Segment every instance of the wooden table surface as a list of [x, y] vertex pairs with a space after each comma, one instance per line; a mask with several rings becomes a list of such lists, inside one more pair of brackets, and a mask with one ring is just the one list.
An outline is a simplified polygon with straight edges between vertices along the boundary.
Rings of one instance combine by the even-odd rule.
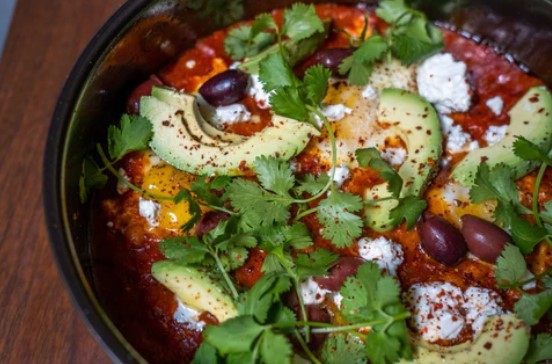
[[0, 185], [0, 363], [109, 363], [110, 359], [90, 333], [72, 303], [56, 267], [49, 244], [44, 218], [41, 187], [42, 165], [46, 136], [57, 97], [66, 78], [77, 58], [99, 27], [122, 4], [123, 0], [19, 0], [0, 64], [0, 154], [1, 158]]

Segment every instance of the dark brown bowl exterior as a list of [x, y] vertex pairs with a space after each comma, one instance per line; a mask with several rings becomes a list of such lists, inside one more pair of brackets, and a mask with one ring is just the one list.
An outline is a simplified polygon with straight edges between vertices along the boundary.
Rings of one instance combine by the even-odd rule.
[[[105, 347], [114, 361], [127, 363], [144, 361], [138, 352], [140, 348], [133, 349], [118, 331], [100, 305], [92, 278], [89, 235], [90, 207], [79, 202], [78, 183], [82, 158], [92, 150], [95, 141], [105, 140], [107, 125], [124, 112], [125, 100], [132, 88], [152, 73], [166, 65], [183, 50], [193, 45], [195, 40], [235, 20], [252, 18], [258, 13], [289, 5], [295, 1], [285, 0], [259, 1], [255, 0], [227, 0], [225, 9], [210, 7], [209, 0], [195, 2], [171, 0], [130, 0], [114, 14], [91, 41], [72, 71], [61, 94], [52, 121], [45, 153], [43, 190], [46, 215], [53, 250], [69, 291], [94, 335]], [[525, 66], [551, 86], [552, 84], [552, 5], [548, 0], [511, 1], [507, 0], [415, 0], [414, 5], [427, 12], [431, 18], [445, 25], [449, 25], [489, 44]], [[361, 1], [333, 0], [334, 3], [350, 4], [361, 3], [372, 5], [378, 1]], [[309, 3], [322, 1], [303, 1]]]

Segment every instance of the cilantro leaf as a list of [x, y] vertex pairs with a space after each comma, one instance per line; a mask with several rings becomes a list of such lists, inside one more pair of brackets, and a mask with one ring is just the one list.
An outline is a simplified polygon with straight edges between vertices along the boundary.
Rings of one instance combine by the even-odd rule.
[[515, 155], [525, 160], [530, 161], [538, 161], [542, 163], [552, 164], [552, 160], [548, 156], [547, 152], [532, 142], [521, 136], [516, 136], [516, 140], [513, 146]]
[[293, 201], [291, 197], [284, 197], [271, 194], [264, 190], [254, 182], [239, 178], [232, 181], [228, 186], [226, 190], [225, 197], [229, 199], [234, 207], [242, 214], [243, 222], [253, 227], [264, 226], [270, 226], [276, 223], [283, 223], [288, 221], [290, 217], [290, 213], [288, 208]]
[[309, 254], [299, 254], [294, 261], [296, 266], [297, 276], [301, 279], [311, 276], [322, 276], [326, 274], [331, 266], [339, 257], [339, 255], [325, 249], [318, 249]]
[[266, 32], [260, 32], [254, 33], [253, 27], [244, 25], [240, 27], [232, 29], [228, 34], [225, 40], [225, 52], [234, 60], [239, 60], [257, 55], [269, 46], [274, 43], [275, 38], [274, 34]]
[[388, 189], [394, 198], [398, 198], [402, 188], [403, 181], [399, 174], [386, 162], [382, 159], [380, 152], [375, 148], [366, 148], [364, 149], [357, 149], [355, 153], [358, 162], [361, 167], [369, 167], [379, 172], [380, 176], [388, 182]]
[[309, 37], [315, 33], [324, 31], [324, 25], [322, 21], [318, 16], [313, 5], [308, 5], [300, 3], [295, 3], [292, 7], [284, 12], [284, 16], [283, 33], [288, 37], [296, 41], [304, 39]]
[[405, 219], [407, 224], [407, 229], [411, 229], [416, 223], [419, 217], [427, 207], [427, 201], [423, 199], [416, 196], [407, 196], [407, 197], [399, 199], [399, 204], [394, 208], [390, 212], [390, 217], [392, 221], [392, 226], [398, 226]]
[[470, 197], [473, 203], [480, 203], [489, 200], [498, 200], [506, 202], [513, 202], [518, 203], [518, 192], [514, 182], [512, 172], [509, 167], [504, 164], [498, 164], [491, 169], [487, 163], [482, 163], [479, 167], [476, 176], [474, 184], [470, 191]]
[[362, 364], [366, 363], [367, 358], [364, 351], [364, 344], [357, 338], [343, 334], [337, 334], [331, 336], [325, 341], [322, 352], [322, 358], [324, 363], [329, 364], [340, 364], [344, 363], [353, 364]]
[[531, 326], [537, 324], [540, 320], [552, 306], [552, 290], [548, 289], [540, 293], [534, 294], [523, 294], [521, 298], [514, 306], [514, 312], [519, 315], [526, 324]]
[[219, 362], [216, 349], [211, 345], [206, 342], [203, 342], [198, 349], [195, 354], [191, 364], [211, 364]]
[[264, 323], [267, 319], [269, 311], [273, 303], [277, 301], [282, 293], [289, 291], [291, 287], [291, 282], [289, 277], [280, 274], [276, 272], [271, 272], [263, 275], [246, 294], [245, 302], [238, 307], [241, 315], [253, 315], [258, 322]]
[[394, 55], [405, 65], [411, 65], [429, 56], [438, 52], [443, 48], [443, 44], [441, 42], [435, 43], [424, 42], [410, 36], [410, 32], [405, 34], [401, 34], [394, 37], [393, 40], [392, 50]]
[[109, 154], [112, 159], [120, 159], [129, 152], [141, 150], [147, 148], [147, 144], [153, 135], [152, 125], [146, 118], [139, 116], [125, 114], [122, 116], [119, 127], [111, 125], [108, 130], [108, 150]]
[[207, 326], [203, 332], [204, 341], [216, 348], [218, 352], [224, 355], [234, 353], [249, 352], [253, 347], [256, 340], [267, 328], [257, 323], [251, 315], [245, 315], [230, 319], [217, 326]]
[[108, 178], [102, 171], [93, 159], [88, 157], [83, 160], [80, 179], [79, 180], [79, 191], [80, 199], [82, 203], [86, 202], [91, 191], [95, 189], [99, 189], [105, 186], [108, 180]]
[[514, 241], [524, 255], [531, 253], [536, 245], [546, 237], [547, 233], [545, 228], [534, 225], [514, 213], [510, 218], [510, 230]]
[[371, 363], [378, 364], [395, 363], [399, 361], [399, 352], [401, 344], [399, 340], [393, 337], [390, 337], [380, 332], [373, 331], [368, 334], [366, 341], [366, 345], [365, 347], [366, 353]]
[[349, 246], [353, 244], [353, 239], [361, 235], [363, 223], [361, 218], [353, 213], [361, 210], [363, 205], [360, 197], [350, 193], [338, 191], [333, 191], [330, 196], [321, 202], [318, 209], [317, 216], [324, 228], [323, 236], [327, 239], [331, 240], [333, 245], [340, 248]]
[[186, 201], [188, 204], [188, 211], [191, 217], [186, 223], [181, 226], [181, 229], [186, 232], [192, 229], [201, 219], [202, 215], [202, 211], [199, 204], [193, 197], [190, 191], [186, 189], [182, 189], [175, 197], [174, 200], [176, 204]]
[[260, 64], [259, 79], [264, 83], [263, 87], [266, 92], [286, 87], [296, 87], [300, 82], [295, 75], [288, 62], [283, 57], [280, 53], [272, 54], [266, 57]]
[[289, 164], [285, 161], [277, 159], [273, 157], [261, 156], [254, 161], [253, 168], [261, 184], [265, 189], [284, 196], [289, 196], [289, 190], [295, 185], [295, 178]]
[[251, 28], [251, 36], [255, 37], [262, 32], [267, 30], [271, 30], [276, 32], [280, 31], [272, 15], [268, 13], [263, 13], [258, 15], [255, 19]]
[[504, 248], [501, 254], [498, 258], [496, 262], [495, 276], [499, 287], [503, 287], [518, 284], [523, 280], [527, 270], [527, 266], [525, 260], [518, 247], [508, 244]]
[[191, 191], [196, 195], [198, 199], [203, 201], [212, 206], [222, 207], [223, 203], [223, 199], [217, 194], [230, 183], [232, 179], [228, 176], [218, 176], [212, 179], [206, 176], [199, 176], [191, 185]]
[[300, 222], [296, 222], [291, 225], [284, 225], [282, 228], [282, 232], [285, 238], [286, 243], [290, 246], [295, 249], [305, 249], [313, 245], [313, 240], [310, 231], [304, 223]]
[[205, 246], [195, 237], [175, 237], [173, 238], [166, 238], [161, 241], [159, 245], [160, 251], [164, 254], [167, 259], [175, 260], [184, 265], [191, 264], [195, 264], [203, 262], [208, 252]]
[[305, 86], [306, 94], [306, 98], [310, 101], [312, 105], [317, 105], [321, 103], [327, 92], [328, 86], [328, 82], [331, 76], [331, 71], [321, 65], [315, 65], [307, 69], [303, 81]]
[[293, 354], [293, 350], [291, 345], [284, 335], [275, 333], [271, 330], [266, 330], [261, 338], [260, 353], [264, 363], [269, 364], [285, 364], [289, 363]]
[[363, 86], [368, 83], [372, 72], [373, 63], [378, 60], [384, 55], [388, 48], [388, 46], [384, 39], [378, 35], [374, 35], [362, 43], [360, 47], [350, 56], [345, 59], [339, 68], [339, 72], [344, 75], [349, 72], [348, 80], [352, 85]]
[[274, 112], [280, 115], [301, 121], [304, 121], [308, 119], [309, 113], [297, 88], [289, 87], [285, 87], [275, 90], [277, 91], [270, 96], [270, 104]]
[[526, 356], [524, 362], [528, 364], [534, 364], [548, 359], [552, 359], [552, 335], [546, 333], [542, 333], [537, 335], [536, 337], [532, 339]]
[[296, 191], [300, 193], [308, 193], [312, 195], [315, 195], [322, 191], [325, 188], [329, 181], [329, 175], [324, 173], [323, 173], [318, 176], [312, 175], [314, 174], [309, 174], [305, 175], [303, 180], [299, 181], [300, 185], [296, 187]]

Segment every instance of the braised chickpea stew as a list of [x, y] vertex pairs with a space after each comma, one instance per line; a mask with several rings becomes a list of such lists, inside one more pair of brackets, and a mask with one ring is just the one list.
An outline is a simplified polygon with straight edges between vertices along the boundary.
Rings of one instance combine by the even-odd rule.
[[425, 14], [406, 5], [403, 0], [382, 0], [377, 7], [298, 3], [219, 30], [199, 40], [169, 65], [138, 85], [128, 97], [127, 112], [109, 126], [106, 139], [83, 161], [80, 188], [81, 201], [90, 201], [93, 209], [91, 248], [94, 278], [100, 300], [119, 330], [147, 361], [154, 363], [408, 363], [534, 363], [551, 359], [552, 253], [552, 96], [548, 86], [504, 55], [449, 28], [431, 23]]

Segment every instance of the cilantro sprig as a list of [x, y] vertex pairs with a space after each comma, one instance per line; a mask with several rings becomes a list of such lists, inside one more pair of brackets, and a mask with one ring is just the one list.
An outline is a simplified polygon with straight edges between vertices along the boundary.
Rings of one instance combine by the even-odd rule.
[[406, 5], [405, 0], [381, 0], [375, 13], [390, 25], [383, 35], [375, 34], [365, 40], [367, 22], [360, 38], [356, 39], [350, 36], [352, 46], [356, 48], [352, 55], [344, 59], [338, 70], [343, 75], [348, 74], [349, 83], [360, 86], [364, 85], [369, 81], [374, 63], [386, 57], [389, 59], [393, 56], [399, 59], [403, 64], [408, 65], [415, 63], [442, 49], [443, 45], [441, 31], [430, 23], [424, 13], [417, 11]]
[[[412, 228], [415, 224], [420, 216], [427, 207], [427, 202], [418, 196], [414, 195], [401, 195], [402, 189], [404, 183], [402, 178], [381, 156], [380, 152], [375, 148], [366, 148], [364, 149], [358, 149], [355, 154], [360, 167], [368, 167], [378, 172], [380, 176], [387, 181], [387, 188], [391, 195], [388, 199], [396, 200], [397, 204], [394, 208], [390, 210], [390, 218], [389, 226], [394, 227], [399, 226], [404, 220], [408, 229]], [[380, 202], [384, 200], [383, 198], [375, 201]], [[372, 201], [368, 201], [370, 204]]]
[[[552, 307], [552, 269], [550, 268], [542, 273], [531, 278], [527, 278], [528, 268], [524, 258], [518, 247], [509, 244], [504, 249], [497, 261], [497, 265], [495, 271], [495, 276], [497, 281], [497, 285], [502, 288], [513, 289], [519, 291], [522, 295], [520, 299], [514, 306], [514, 312], [520, 316], [528, 325], [535, 325]], [[539, 281], [543, 283], [544, 290], [535, 294], [529, 294], [522, 289], [526, 284]]]
[[[292, 347], [288, 335], [294, 335], [313, 364], [322, 362], [308, 349], [301, 334], [307, 327], [314, 333], [328, 333], [332, 335], [327, 342], [322, 354], [325, 362], [341, 362], [345, 358], [350, 357], [356, 362], [368, 358], [375, 364], [395, 362], [401, 358], [410, 359], [411, 351], [406, 330], [405, 320], [409, 315], [400, 302], [400, 295], [397, 284], [391, 277], [383, 277], [374, 263], [368, 263], [360, 267], [356, 276], [348, 278], [349, 285], [341, 290], [350, 307], [342, 310], [349, 315], [349, 323], [342, 326], [319, 322], [311, 322], [297, 319], [294, 312], [284, 306], [281, 296], [292, 288], [290, 277], [274, 272], [266, 273], [243, 297], [238, 306], [240, 316], [226, 321], [218, 326], [209, 326], [203, 331], [204, 341], [194, 359], [194, 363], [217, 362], [231, 363], [236, 361], [245, 362], [289, 363], [291, 359]], [[344, 351], [350, 348], [355, 349], [346, 355]], [[355, 314], [350, 312], [354, 305]]]
[[520, 215], [532, 213], [528, 209], [519, 202], [519, 192], [514, 182], [513, 173], [509, 167], [504, 164], [498, 164], [491, 169], [487, 163], [482, 163], [478, 168], [474, 184], [470, 190], [470, 198], [473, 203], [480, 203], [491, 200], [496, 202], [496, 207], [494, 211], [494, 218], [497, 223], [510, 230], [513, 239], [516, 244], [524, 254], [528, 254], [533, 250], [534, 246], [545, 238], [547, 234], [547, 230], [540, 226], [532, 224]]
[[[296, 3], [291, 8], [284, 10], [284, 21], [281, 29], [277, 26], [271, 14], [264, 13], [257, 16], [251, 25], [245, 25], [231, 30], [225, 40], [225, 50], [233, 60], [240, 60], [247, 59], [238, 67], [251, 73], [258, 73], [259, 62], [271, 55], [280, 53], [291, 66], [315, 51], [318, 46], [327, 36], [330, 24], [321, 20], [316, 13], [314, 6], [300, 3]], [[278, 40], [274, 45], [274, 39]]]

